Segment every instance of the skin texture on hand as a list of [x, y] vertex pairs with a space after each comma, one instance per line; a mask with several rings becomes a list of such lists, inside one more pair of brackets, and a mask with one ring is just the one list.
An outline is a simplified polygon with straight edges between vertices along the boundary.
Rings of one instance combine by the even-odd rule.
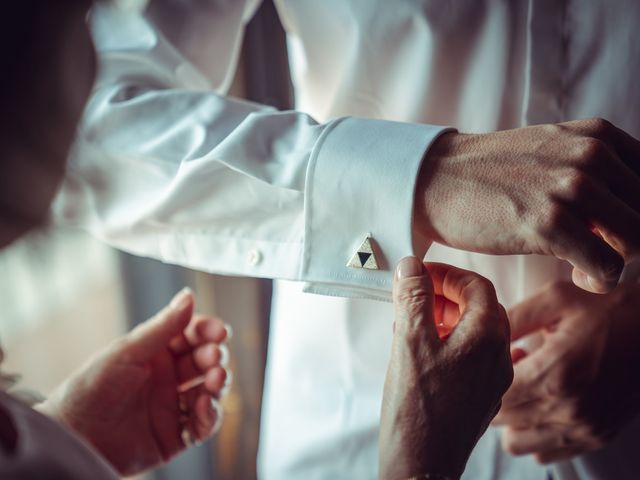
[[514, 340], [533, 333], [541, 334], [542, 345], [516, 362], [513, 385], [504, 397], [502, 409], [493, 422], [507, 426], [503, 435], [503, 448], [514, 455], [533, 454], [539, 462], [546, 463], [566, 459], [578, 454], [601, 447], [640, 411], [640, 323], [638, 317], [640, 310], [640, 285], [623, 283], [610, 294], [596, 295], [583, 291], [567, 281], [551, 285], [535, 296], [514, 307], [509, 313]]
[[[177, 295], [169, 306], [97, 355], [55, 391], [51, 397], [37, 408], [85, 438], [101, 454], [108, 460], [121, 475], [132, 475], [165, 462], [186, 448], [181, 437], [183, 421], [187, 425], [194, 441], [202, 441], [211, 435], [219, 423], [221, 414], [215, 401], [226, 387], [227, 374], [223, 366], [226, 347], [220, 344], [226, 340], [227, 329], [220, 319], [193, 314], [194, 298], [188, 290]], [[200, 378], [204, 380], [183, 393], [183, 387]]]
[[[509, 327], [505, 312], [498, 302], [492, 284], [477, 274], [441, 264], [427, 264], [427, 268], [414, 256], [402, 260], [398, 268], [394, 285], [395, 318], [392, 351], [384, 388], [380, 435], [380, 478], [387, 480], [404, 479], [423, 474], [440, 474], [454, 479], [460, 476], [474, 446], [499, 408], [501, 397], [508, 387], [513, 375], [509, 351]], [[456, 325], [443, 341], [440, 337], [436, 324]]]
[[551, 125], [544, 125], [477, 135], [447, 133], [440, 137], [429, 150], [418, 179], [416, 194], [416, 228], [429, 239], [455, 248], [490, 254], [544, 254], [569, 261], [574, 267], [573, 282], [583, 289], [602, 294], [615, 288], [625, 262], [638, 252], [640, 242], [640, 142], [604, 120], [590, 119]]

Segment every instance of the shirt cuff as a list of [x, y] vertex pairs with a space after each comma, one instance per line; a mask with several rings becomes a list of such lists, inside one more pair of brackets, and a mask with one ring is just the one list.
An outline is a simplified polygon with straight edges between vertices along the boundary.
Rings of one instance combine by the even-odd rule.
[[[390, 300], [394, 267], [400, 259], [408, 255], [424, 256], [428, 247], [427, 242], [418, 242], [413, 237], [413, 207], [416, 178], [426, 151], [438, 136], [453, 129], [447, 127], [356, 118], [344, 118], [331, 123], [323, 134], [312, 154], [307, 173], [305, 199], [305, 237], [300, 277], [306, 281], [305, 292], [374, 299]], [[346, 266], [367, 237], [371, 238], [371, 245], [378, 269], [357, 268]]]

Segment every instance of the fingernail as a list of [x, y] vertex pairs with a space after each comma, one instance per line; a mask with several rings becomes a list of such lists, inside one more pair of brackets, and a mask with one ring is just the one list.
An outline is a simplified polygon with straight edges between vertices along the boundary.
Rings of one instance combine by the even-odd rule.
[[226, 341], [228, 341], [232, 339], [233, 337], [233, 329], [231, 325], [227, 324], [225, 324], [226, 334]]
[[219, 401], [213, 398], [212, 397], [211, 404], [213, 409], [217, 417], [212, 431], [213, 434], [217, 433], [220, 429], [222, 425], [224, 412], [222, 407]]
[[587, 275], [586, 278], [587, 285], [588, 285], [593, 293], [607, 293], [613, 289], [617, 283], [613, 283], [610, 281], [604, 280], [606, 281], [599, 281], [593, 277]]
[[421, 276], [424, 271], [424, 267], [422, 262], [418, 258], [414, 256], [410, 256], [402, 259], [399, 263], [396, 270], [396, 274], [398, 279]]
[[597, 283], [595, 279], [590, 276], [586, 275], [586, 282], [592, 292], [596, 293], [600, 291], [599, 285], [597, 285]]
[[182, 310], [186, 308], [191, 300], [191, 297], [193, 293], [192, 289], [189, 287], [185, 287], [179, 292], [174, 296], [170, 303], [170, 307], [175, 310]]
[[219, 345], [220, 357], [219, 364], [223, 367], [227, 367], [229, 363], [230, 357], [229, 349], [223, 344], [224, 345]]
[[223, 398], [227, 396], [231, 389], [232, 383], [232, 379], [233, 375], [232, 374], [229, 370], [225, 369], [226, 375], [225, 381], [219, 392], [219, 398]]
[[224, 386], [225, 387], [227, 388], [231, 386], [233, 382], [233, 374], [230, 370], [226, 369], [225, 368], [226, 374]]

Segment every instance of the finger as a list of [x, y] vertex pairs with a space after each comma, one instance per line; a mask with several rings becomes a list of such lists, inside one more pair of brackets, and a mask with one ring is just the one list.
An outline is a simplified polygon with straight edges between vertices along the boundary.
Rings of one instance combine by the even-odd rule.
[[433, 346], [440, 343], [433, 316], [434, 302], [432, 281], [422, 262], [416, 257], [405, 257], [398, 264], [394, 278], [393, 295], [395, 314], [395, 321], [394, 338], [403, 337], [417, 337]]
[[196, 397], [192, 407], [192, 431], [196, 439], [201, 442], [206, 440], [216, 432], [221, 427], [222, 414], [222, 410], [218, 401], [205, 391], [200, 391]]
[[193, 351], [180, 356], [177, 360], [177, 368], [178, 378], [181, 383], [187, 382], [193, 379], [201, 376], [208, 370], [219, 365], [224, 366], [228, 361], [228, 351], [225, 346], [212, 343], [208, 343], [197, 348]]
[[471, 309], [486, 310], [488, 309], [497, 310], [498, 304], [494, 288], [490, 281], [476, 273], [441, 263], [427, 263], [427, 268], [433, 279], [434, 294], [443, 296], [448, 300], [458, 305], [460, 313]]
[[[595, 233], [626, 259], [629, 260], [640, 251], [640, 214], [602, 185], [595, 182], [589, 182], [583, 186], [584, 193], [583, 198], [589, 200], [576, 206], [577, 210], [596, 228]], [[640, 191], [640, 180], [634, 187], [634, 192]], [[608, 168], [613, 169], [613, 165]]]
[[230, 369], [225, 369], [226, 375], [224, 383], [222, 388], [218, 391], [217, 395], [213, 395], [218, 399], [221, 399], [227, 396], [230, 391], [232, 387], [233, 381], [233, 373]]
[[558, 321], [562, 315], [563, 303], [561, 303], [559, 295], [553, 295], [553, 290], [548, 289], [516, 305], [509, 310], [508, 315], [511, 328], [511, 340], [514, 341]]
[[516, 406], [508, 407], [502, 406], [500, 410], [491, 423], [494, 425], [507, 425], [514, 428], [522, 429], [532, 427], [541, 423], [545, 415], [544, 408], [544, 402], [537, 398], [521, 403]]
[[442, 339], [446, 338], [457, 324], [460, 317], [460, 310], [458, 304], [455, 303], [447, 299], [441, 295], [436, 295], [434, 298], [434, 318], [439, 337]]
[[519, 361], [514, 367], [514, 378], [512, 384], [503, 397], [503, 410], [507, 410], [539, 399], [543, 396], [539, 390], [544, 383], [547, 373], [554, 363], [556, 357], [549, 351], [550, 349], [545, 343], [542, 346]]
[[199, 388], [203, 388], [216, 398], [220, 398], [228, 392], [232, 379], [231, 373], [221, 366], [216, 366], [182, 383], [178, 387], [178, 391], [180, 395], [185, 395], [185, 398], [192, 400], [195, 393]]
[[534, 453], [548, 452], [554, 450], [558, 450], [567, 448], [565, 437], [562, 433], [548, 425], [544, 425], [533, 428], [521, 429], [508, 427], [503, 430], [501, 441], [503, 450], [511, 454], [516, 456]]
[[126, 354], [130, 355], [133, 361], [144, 361], [155, 355], [159, 350], [167, 347], [170, 341], [188, 326], [193, 310], [194, 302], [193, 294], [190, 289], [185, 288], [174, 297], [169, 305], [154, 316], [131, 331], [125, 338]]
[[528, 351], [520, 347], [516, 347], [511, 350], [511, 360], [513, 365], [517, 364], [517, 363], [528, 355]]
[[222, 343], [227, 340], [230, 330], [220, 318], [199, 314], [193, 317], [191, 321], [185, 329], [171, 341], [170, 348], [175, 355], [182, 355], [190, 351], [195, 347], [209, 342]]
[[593, 137], [601, 140], [611, 146], [624, 162], [627, 165], [636, 173], [640, 173], [640, 142], [628, 133], [605, 120], [598, 118], [565, 122], [574, 132], [587, 137]]
[[210, 394], [219, 398], [224, 393], [224, 389], [230, 385], [231, 377], [230, 373], [225, 369], [221, 367], [215, 367], [206, 372], [203, 385]]
[[219, 365], [225, 367], [228, 365], [229, 359], [229, 352], [227, 346], [223, 344], [216, 344], [210, 343], [199, 347], [193, 352], [194, 363], [199, 370], [204, 371]]
[[587, 225], [566, 209], [562, 209], [557, 213], [557, 217], [553, 223], [558, 226], [544, 233], [543, 237], [549, 244], [550, 251], [555, 257], [569, 261], [576, 269], [584, 273], [586, 277], [584, 281], [575, 284], [581, 288], [594, 293], [605, 293], [613, 289], [617, 284], [624, 265], [624, 260], [614, 249], [590, 230]]
[[593, 173], [604, 182], [608, 189], [626, 204], [635, 212], [640, 212], [640, 179], [638, 167], [640, 167], [640, 157], [637, 153], [632, 162], [635, 164], [636, 172], [623, 160], [624, 156], [620, 149], [617, 145], [606, 142], [603, 147], [609, 154], [606, 162], [599, 163], [599, 168], [595, 168]]
[[217, 344], [207, 344], [197, 348], [192, 355], [193, 360], [196, 367], [199, 371], [204, 371], [220, 364], [222, 353]]
[[568, 447], [559, 449], [554, 449], [543, 452], [537, 453], [534, 456], [535, 460], [539, 463], [544, 465], [570, 459], [584, 451], [582, 447], [575, 446]]
[[[585, 218], [591, 218], [591, 214], [598, 212], [599, 223], [618, 222], [612, 226], [614, 231], [620, 230], [621, 238], [610, 237], [605, 239], [628, 260], [630, 256], [637, 253], [638, 243], [638, 234], [633, 231], [632, 225], [625, 225], [624, 218], [634, 220], [640, 213], [640, 161], [639, 142], [622, 130], [601, 119], [591, 119], [573, 122], [571, 128], [573, 132], [585, 137], [585, 140], [595, 141], [592, 145], [594, 160], [583, 167], [590, 172], [592, 177], [605, 182], [598, 191], [593, 191], [593, 185], [583, 183], [580, 187], [585, 190], [581, 196], [582, 200], [592, 200]], [[582, 203], [577, 206], [586, 206]]]
[[489, 280], [473, 272], [443, 264], [435, 263], [428, 263], [427, 267], [432, 276], [436, 295], [442, 295], [450, 301], [458, 304], [460, 315], [460, 322], [449, 338], [454, 341], [454, 337], [460, 340], [468, 336], [473, 332], [484, 335], [488, 332], [496, 331], [508, 340], [509, 334], [508, 322], [497, 300], [495, 289]]

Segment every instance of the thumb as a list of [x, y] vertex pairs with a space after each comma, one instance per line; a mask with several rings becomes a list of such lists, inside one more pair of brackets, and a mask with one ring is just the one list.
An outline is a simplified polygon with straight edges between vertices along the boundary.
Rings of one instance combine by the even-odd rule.
[[405, 257], [398, 264], [394, 278], [393, 293], [395, 316], [395, 335], [418, 335], [425, 338], [429, 341], [439, 341], [439, 339], [434, 320], [433, 310], [434, 306], [434, 291], [431, 277], [421, 261], [416, 257]]
[[171, 339], [182, 333], [189, 323], [193, 314], [194, 304], [193, 292], [187, 287], [174, 296], [169, 305], [160, 311], [154, 316], [131, 331], [126, 337], [127, 353], [133, 361], [144, 361], [155, 355], [159, 350], [167, 346]]

